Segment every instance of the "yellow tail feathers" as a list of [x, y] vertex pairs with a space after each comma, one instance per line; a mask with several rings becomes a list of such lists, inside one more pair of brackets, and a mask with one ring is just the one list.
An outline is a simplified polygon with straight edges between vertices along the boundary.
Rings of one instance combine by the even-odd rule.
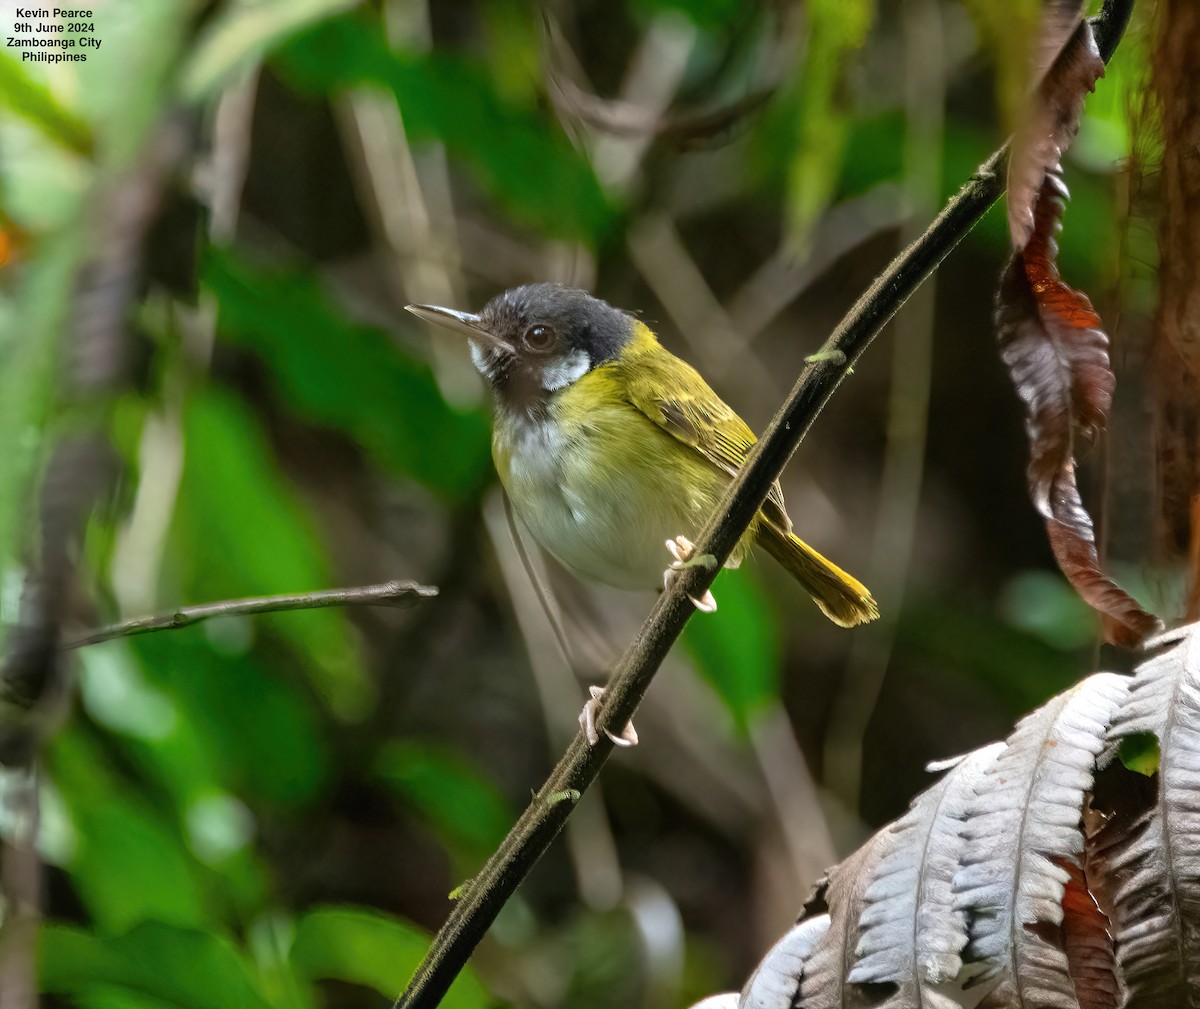
[[876, 619], [879, 615], [878, 607], [867, 588], [790, 532], [786, 532], [767, 519], [761, 523], [757, 531], [756, 542], [763, 547], [797, 580], [827, 617], [840, 626], [850, 627]]

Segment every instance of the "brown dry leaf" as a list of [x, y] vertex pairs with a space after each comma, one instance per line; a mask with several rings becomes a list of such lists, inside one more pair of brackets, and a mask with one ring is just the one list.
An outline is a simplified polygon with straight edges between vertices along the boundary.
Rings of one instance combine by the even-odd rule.
[[1119, 990], [1115, 968], [1115, 952], [1107, 918], [1088, 889], [1083, 870], [1077, 865], [1064, 861], [1062, 865], [1069, 874], [1063, 897], [1063, 944], [1080, 1009], [1117, 1009]]
[[1033, 52], [1029, 80], [1038, 85], [1046, 76], [1078, 27], [1085, 5], [1081, 0], [1043, 0], [1038, 37], [1035, 41], [1036, 47]]
[[1057, 563], [1080, 596], [1101, 615], [1106, 640], [1121, 647], [1134, 648], [1162, 629], [1161, 620], [1141, 608], [1135, 600], [1101, 570], [1095, 542], [1093, 524], [1080, 498], [1072, 462], [1055, 484], [1051, 499], [1052, 516], [1046, 519], [1048, 538]]
[[1076, 434], [1092, 439], [1102, 427], [1111, 404], [1115, 380], [1109, 365], [1108, 338], [1087, 296], [1063, 283], [1056, 268], [1056, 236], [1067, 192], [1057, 172], [1047, 175], [1037, 205], [1036, 228], [1026, 248], [1014, 255], [1001, 279], [995, 315], [1002, 357], [1026, 410], [1026, 428], [1031, 448], [1028, 476], [1035, 507], [1046, 518], [1053, 517], [1050, 499], [1052, 486], [1074, 455]]
[[1042, 59], [1055, 51], [1056, 55], [1031, 98], [1030, 105], [1013, 138], [1008, 170], [1007, 192], [1009, 225], [1015, 249], [1023, 249], [1036, 231], [1035, 212], [1048, 175], [1056, 171], [1064, 153], [1075, 137], [1085, 96], [1093, 90], [1097, 80], [1104, 75], [1104, 67], [1089, 22], [1079, 19], [1071, 35], [1058, 52], [1057, 43], [1070, 15], [1062, 10], [1051, 18], [1049, 9], [1043, 16]]
[[1046, 522], [1050, 543], [1059, 566], [1077, 591], [1102, 617], [1107, 640], [1131, 648], [1162, 626], [1101, 570], [1092, 522], [1082, 502], [1076, 482], [1075, 457], [1078, 440], [1092, 440], [1103, 427], [1112, 402], [1115, 380], [1109, 364], [1107, 335], [1087, 296], [1066, 284], [1058, 273], [1056, 240], [1067, 193], [1056, 168], [1045, 176], [1033, 213], [1034, 228], [1025, 247], [1014, 255], [1001, 280], [995, 315], [1001, 354], [1024, 406], [1030, 453], [1027, 475], [1032, 501]]

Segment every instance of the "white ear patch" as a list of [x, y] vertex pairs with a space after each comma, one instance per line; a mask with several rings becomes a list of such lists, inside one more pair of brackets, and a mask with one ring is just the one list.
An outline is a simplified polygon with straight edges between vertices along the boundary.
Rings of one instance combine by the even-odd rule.
[[482, 346], [474, 339], [468, 339], [471, 357], [474, 365], [483, 377], [490, 382], [494, 380], [498, 362], [495, 352], [489, 348]]
[[542, 386], [547, 391], [556, 391], [572, 384], [588, 372], [591, 366], [590, 358], [587, 352], [581, 349], [574, 349], [553, 364], [542, 368]]

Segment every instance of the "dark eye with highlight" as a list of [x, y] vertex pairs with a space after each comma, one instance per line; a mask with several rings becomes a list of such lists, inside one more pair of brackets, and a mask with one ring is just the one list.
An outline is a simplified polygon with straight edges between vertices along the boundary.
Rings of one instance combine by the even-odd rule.
[[527, 329], [524, 335], [524, 344], [529, 350], [537, 352], [544, 352], [548, 350], [554, 345], [556, 336], [554, 329], [546, 324], [535, 324]]

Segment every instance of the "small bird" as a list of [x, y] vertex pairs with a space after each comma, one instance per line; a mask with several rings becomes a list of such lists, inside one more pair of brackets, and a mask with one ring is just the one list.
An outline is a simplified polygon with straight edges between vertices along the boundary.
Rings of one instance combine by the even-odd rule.
[[[695, 369], [663, 348], [650, 328], [633, 316], [579, 289], [544, 283], [520, 286], [493, 298], [478, 315], [437, 306], [409, 305], [407, 310], [420, 318], [466, 335], [474, 364], [492, 388], [495, 408], [493, 459], [517, 515], [543, 548], [574, 573], [620, 588], [654, 589], [663, 577], [663, 543], [675, 558], [666, 575], [707, 558], [693, 558], [690, 539], [704, 526], [757, 439], [744, 421], [718, 397]], [[763, 547], [792, 575], [832, 621], [847, 628], [876, 618], [879, 610], [867, 588], [794, 535], [778, 482], [725, 565], [736, 568], [754, 543]], [[716, 608], [710, 593], [695, 602], [702, 609]]]

